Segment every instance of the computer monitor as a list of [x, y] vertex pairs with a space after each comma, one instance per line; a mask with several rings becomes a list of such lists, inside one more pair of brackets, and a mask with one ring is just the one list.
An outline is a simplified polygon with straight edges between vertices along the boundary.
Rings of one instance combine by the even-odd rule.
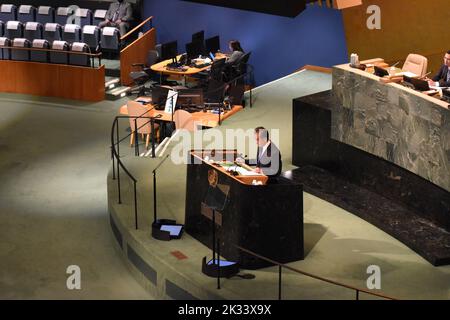
[[164, 60], [172, 59], [176, 59], [178, 52], [178, 50], [177, 41], [173, 41], [171, 42], [170, 42], [162, 44], [161, 49], [161, 59]]
[[203, 90], [201, 89], [181, 89], [183, 90], [178, 90], [178, 95], [177, 106], [181, 107], [185, 106], [190, 107], [194, 106], [196, 107], [203, 108], [204, 102], [203, 94]]
[[166, 99], [168, 94], [169, 88], [160, 86], [157, 86], [152, 89], [152, 104], [156, 107], [154, 108], [160, 110], [164, 109]]
[[389, 76], [389, 73], [386, 69], [378, 67], [379, 66], [374, 66], [375, 75], [376, 75], [380, 77]]
[[411, 78], [411, 83], [414, 87], [416, 90], [421, 91], [429, 91], [430, 89], [428, 81], [416, 78]]
[[192, 42], [202, 42], [203, 44], [204, 40], [204, 32], [203, 30], [198, 32], [197, 32], [192, 35]]
[[203, 43], [199, 42], [192, 42], [186, 44], [186, 51], [188, 60], [194, 59], [200, 57], [198, 56], [203, 55], [205, 50], [204, 49]]
[[206, 52], [215, 54], [216, 52], [220, 50], [220, 38], [219, 36], [215, 36], [207, 39], [205, 41]]

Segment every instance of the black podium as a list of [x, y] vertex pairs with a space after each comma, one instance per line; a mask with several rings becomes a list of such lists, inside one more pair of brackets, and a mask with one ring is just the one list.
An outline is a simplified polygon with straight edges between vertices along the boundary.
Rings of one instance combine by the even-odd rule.
[[220, 241], [221, 255], [228, 260], [238, 262], [242, 269], [257, 269], [271, 265], [270, 264], [237, 248], [239, 246], [257, 254], [281, 263], [286, 263], [303, 259], [304, 255], [303, 242], [303, 191], [301, 185], [281, 177], [275, 181], [262, 185], [251, 185], [254, 180], [267, 182], [267, 177], [240, 176], [226, 171], [218, 164], [224, 160], [234, 160], [237, 155], [236, 151], [191, 151], [187, 172], [187, 186], [185, 220], [185, 231], [211, 249], [212, 237], [211, 223], [213, 216], [212, 211], [207, 204], [211, 185], [211, 176], [215, 177], [218, 188], [223, 187], [229, 188], [227, 205], [220, 211], [215, 211], [215, 235]]

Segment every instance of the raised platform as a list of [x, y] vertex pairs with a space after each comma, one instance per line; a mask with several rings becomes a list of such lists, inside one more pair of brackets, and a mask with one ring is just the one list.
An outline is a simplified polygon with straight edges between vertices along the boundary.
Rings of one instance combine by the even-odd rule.
[[[292, 178], [304, 183], [307, 191], [350, 211], [375, 225], [401, 241], [436, 266], [450, 264], [450, 193], [428, 181], [394, 164], [331, 138], [332, 122], [332, 111], [337, 105], [331, 91], [324, 92], [294, 100], [293, 121], [294, 125], [293, 144], [293, 163], [301, 168], [292, 172]], [[311, 165], [325, 170], [312, 169]]]

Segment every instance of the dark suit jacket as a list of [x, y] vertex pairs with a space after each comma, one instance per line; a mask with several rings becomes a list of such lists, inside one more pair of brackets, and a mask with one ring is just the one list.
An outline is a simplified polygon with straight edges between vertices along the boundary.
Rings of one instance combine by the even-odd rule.
[[280, 175], [282, 170], [282, 163], [280, 150], [278, 148], [274, 143], [270, 142], [270, 143], [265, 152], [260, 156], [259, 155], [261, 151], [261, 147], [258, 147], [257, 152], [257, 160], [251, 160], [247, 161], [247, 164], [254, 165], [256, 164], [256, 167], [261, 168], [263, 173], [267, 176], [271, 177], [275, 177]]
[[116, 19], [121, 19], [122, 21], [127, 22], [131, 21], [133, 18], [133, 13], [131, 4], [125, 1], [121, 4], [118, 1], [111, 3], [106, 15], [106, 19], [113, 21], [111, 22], [116, 22], [111, 20], [113, 19], [115, 13], [119, 7], [120, 4], [121, 6], [119, 12], [118, 18]]
[[439, 71], [432, 80], [440, 83], [440, 87], [450, 87], [450, 81], [447, 81], [448, 69], [449, 68], [445, 65], [443, 65]]

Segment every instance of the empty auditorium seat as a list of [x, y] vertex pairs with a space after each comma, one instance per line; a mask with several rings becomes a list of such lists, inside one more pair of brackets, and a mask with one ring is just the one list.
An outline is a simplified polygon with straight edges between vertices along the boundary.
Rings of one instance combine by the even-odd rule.
[[27, 40], [32, 41], [35, 39], [42, 39], [43, 37], [43, 26], [41, 23], [35, 22], [28, 22], [25, 24], [24, 31], [24, 38], [29, 39]]
[[100, 24], [99, 23], [104, 21], [107, 13], [107, 10], [106, 10], [99, 9], [94, 12], [93, 20], [93, 24], [96, 25]]
[[55, 9], [49, 6], [40, 6], [37, 11], [36, 20], [38, 22], [44, 25], [47, 23], [54, 23], [55, 21]]
[[62, 40], [62, 28], [59, 24], [53, 23], [46, 23], [44, 27], [44, 33], [43, 38], [51, 43], [56, 40]]
[[20, 5], [18, 11], [18, 15], [17, 20], [20, 21], [25, 24], [27, 22], [35, 22], [36, 20], [36, 9], [34, 6], [28, 5]]
[[83, 41], [89, 46], [92, 52], [95, 52], [100, 43], [100, 28], [96, 26], [92, 25], [87, 25], [83, 27], [82, 34]]
[[80, 27], [84, 27], [86, 25], [92, 25], [93, 23], [93, 15], [91, 10], [87, 9], [78, 8], [75, 12], [76, 24], [80, 25]]
[[62, 52], [50, 52], [50, 61], [51, 63], [64, 64], [68, 64], [68, 54], [70, 46], [69, 45], [66, 41], [62, 41], [54, 40], [51, 46], [52, 51], [53, 50], [57, 50]]
[[0, 20], [5, 22], [6, 23], [8, 21], [16, 21], [17, 19], [17, 8], [15, 5], [11, 4], [2, 4], [0, 7]]
[[71, 43], [76, 42], [80, 42], [81, 40], [81, 27], [75, 24], [67, 24], [63, 26], [63, 37], [62, 35], [63, 40], [68, 42]]
[[[43, 51], [32, 50], [30, 53], [30, 61], [47, 63], [49, 60], [49, 52]], [[35, 39], [34, 41], [33, 39], [31, 46], [32, 48], [41, 49], [49, 49], [50, 45], [48, 41], [44, 39]]]
[[120, 33], [118, 29], [114, 27], [104, 27], [101, 32], [101, 45], [102, 49], [113, 50], [117, 50], [119, 49], [120, 39]]
[[68, 23], [70, 24], [73, 22], [67, 20], [73, 13], [73, 9], [70, 7], [58, 7], [56, 11], [55, 20], [55, 22], [61, 25], [64, 25]]
[[3, 37], [4, 33], [5, 26], [3, 21], [0, 21], [0, 37]]
[[[91, 60], [90, 56], [70, 53], [69, 58], [69, 64], [73, 65], [84, 66], [91, 66]], [[88, 53], [90, 52], [89, 47], [86, 43], [76, 42], [74, 42], [71, 47], [71, 52], [79, 52]]]
[[0, 59], [3, 60], [9, 60], [10, 58], [10, 49], [4, 49], [1, 47], [10, 47], [11, 43], [9, 39], [5, 37], [0, 37]]
[[10, 39], [18, 38], [22, 38], [23, 36], [23, 24], [19, 21], [8, 21], [6, 24], [5, 33], [4, 31], [4, 36]]
[[[24, 61], [29, 61], [30, 59], [30, 51], [28, 50], [11, 49], [11, 60]], [[21, 48], [30, 48], [30, 41], [24, 38], [15, 38], [12, 42], [12, 47]]]

